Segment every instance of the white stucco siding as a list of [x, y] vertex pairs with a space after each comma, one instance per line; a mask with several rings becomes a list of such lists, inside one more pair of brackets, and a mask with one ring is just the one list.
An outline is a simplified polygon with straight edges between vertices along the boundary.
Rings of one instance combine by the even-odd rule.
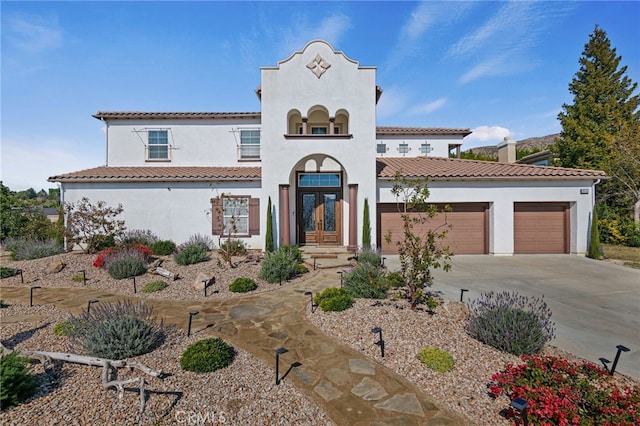
[[[437, 181], [429, 183], [430, 196], [429, 203], [453, 203], [484, 202], [490, 205], [489, 217], [490, 253], [496, 255], [511, 255], [514, 251], [514, 203], [523, 202], [568, 202], [570, 206], [570, 253], [583, 254], [587, 251], [590, 217], [592, 209], [592, 195], [593, 189], [591, 181], [493, 181], [481, 182], [463, 181], [455, 182]], [[378, 180], [378, 202], [385, 203], [398, 201], [390, 191], [392, 182], [384, 180]], [[581, 190], [587, 190], [587, 194], [581, 194]]]
[[[62, 186], [64, 202], [76, 203], [86, 196], [92, 203], [103, 201], [114, 208], [120, 203], [123, 207], [123, 213], [118, 217], [125, 221], [126, 228], [131, 230], [136, 229], [150, 230], [162, 239], [171, 239], [177, 244], [181, 244], [194, 234], [212, 235], [211, 199], [223, 193], [231, 195], [244, 195], [256, 198], [261, 196], [260, 184], [255, 182], [172, 183], [120, 183], [66, 184]], [[264, 224], [260, 223], [260, 234], [247, 238], [241, 238], [250, 248], [261, 249], [264, 245]], [[266, 209], [266, 201], [260, 205], [261, 210]], [[217, 245], [217, 235], [214, 239]]]
[[[248, 119], [246, 120], [163, 120], [143, 121], [139, 120], [113, 121], [108, 124], [107, 147], [107, 161], [109, 166], [229, 166], [246, 164], [238, 162], [238, 147], [240, 143], [240, 129], [260, 129], [260, 119]], [[148, 143], [148, 130], [168, 130], [169, 150], [169, 161], [147, 161], [145, 147]]]
[[[385, 154], [378, 154], [378, 156], [399, 157], [416, 157], [420, 156], [441, 157], [447, 158], [449, 155], [449, 145], [459, 144], [460, 146], [463, 142], [462, 136], [424, 136], [420, 137], [416, 136], [386, 136], [382, 137], [378, 136], [377, 143], [385, 143], [388, 150]], [[426, 143], [430, 146], [432, 152], [426, 154], [422, 153], [421, 146]], [[403, 155], [400, 150], [400, 144], [407, 143], [409, 151]]]

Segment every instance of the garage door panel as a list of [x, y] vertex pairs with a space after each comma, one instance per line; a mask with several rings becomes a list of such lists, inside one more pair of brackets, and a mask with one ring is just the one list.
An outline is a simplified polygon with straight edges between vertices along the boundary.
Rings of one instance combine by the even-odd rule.
[[514, 253], [521, 254], [568, 253], [568, 229], [567, 218], [569, 203], [514, 203]]

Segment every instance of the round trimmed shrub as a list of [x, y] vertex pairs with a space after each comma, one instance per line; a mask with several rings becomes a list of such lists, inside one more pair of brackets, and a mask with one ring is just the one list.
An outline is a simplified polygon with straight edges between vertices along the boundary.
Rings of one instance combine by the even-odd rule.
[[308, 273], [309, 271], [308, 267], [303, 263], [299, 263], [297, 266], [297, 273], [298, 275], [302, 275]]
[[452, 355], [445, 351], [435, 347], [425, 347], [418, 353], [418, 357], [422, 364], [431, 369], [438, 372], [447, 372], [453, 369], [455, 361]]
[[233, 362], [236, 353], [234, 348], [220, 338], [209, 338], [194, 343], [189, 346], [182, 355], [180, 359], [180, 367], [184, 370], [195, 372], [212, 372], [228, 366]]
[[248, 278], [244, 277], [241, 277], [234, 280], [229, 286], [229, 290], [233, 292], [243, 293], [255, 290], [257, 287], [257, 285], [253, 279]]
[[18, 269], [6, 267], [2, 266], [4, 267], [0, 267], [0, 278], [6, 278], [14, 276], [18, 274], [20, 274], [19, 273]]
[[173, 241], [169, 240], [160, 240], [155, 242], [150, 246], [154, 254], [160, 256], [169, 255], [173, 253], [176, 247], [176, 245]]
[[469, 334], [474, 338], [499, 350], [519, 356], [525, 354], [533, 354], [541, 351], [545, 343], [555, 338], [555, 323], [551, 321], [551, 311], [542, 298], [531, 297], [531, 299], [513, 292], [504, 291], [500, 293], [489, 292], [483, 294], [469, 305], [469, 316], [466, 328]]
[[354, 299], [346, 289], [342, 288], [331, 287], [326, 289], [314, 297], [314, 301], [324, 312], [333, 311], [342, 311], [351, 307], [354, 303]]
[[70, 321], [69, 320], [65, 320], [54, 325], [53, 330], [54, 334], [58, 335], [59, 336], [64, 336], [68, 337], [72, 335], [72, 326]]
[[168, 285], [165, 281], [159, 280], [155, 281], [153, 281], [148, 283], [144, 285], [142, 291], [145, 293], [150, 293], [160, 291], [167, 287], [168, 287]]
[[17, 405], [34, 394], [37, 388], [37, 384], [35, 378], [29, 372], [29, 359], [25, 357], [21, 357], [17, 351], [15, 351], [0, 358], [0, 410], [4, 410], [13, 406]]

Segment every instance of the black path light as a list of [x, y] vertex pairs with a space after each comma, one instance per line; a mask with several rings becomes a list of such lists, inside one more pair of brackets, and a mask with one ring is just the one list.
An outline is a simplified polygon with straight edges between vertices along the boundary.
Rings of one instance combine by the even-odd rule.
[[34, 286], [30, 287], [30, 307], [34, 306], [33, 305], [33, 290], [35, 289], [39, 289], [42, 287], [38, 286]]
[[520, 417], [522, 418], [524, 426], [528, 426], [527, 410], [529, 405], [527, 400], [523, 399], [524, 398], [516, 397], [518, 398], [514, 398], [511, 402], [511, 406], [515, 409], [520, 412]]
[[84, 270], [79, 270], [78, 273], [82, 273], [83, 281], [83, 285], [86, 285], [86, 270], [82, 269]]
[[283, 354], [288, 352], [288, 349], [281, 347], [275, 351], [276, 359], [275, 380], [276, 385], [279, 385], [280, 381], [279, 372], [279, 356]]
[[133, 284], [134, 294], [138, 293], [137, 292], [136, 282], [136, 278], [134, 275], [132, 278]]
[[90, 309], [92, 304], [99, 302], [99, 300], [95, 299], [89, 299], [87, 305], [87, 313], [90, 313]]
[[313, 294], [311, 291], [308, 291], [303, 294], [306, 296], [310, 296], [311, 310], [312, 313], [314, 313], [316, 308], [318, 307], [318, 305], [314, 303]]
[[381, 260], [382, 260], [381, 264], [382, 268], [385, 268], [385, 263], [386, 257], [382, 257]]
[[313, 270], [316, 270], [317, 268], [317, 261], [316, 257], [313, 257]]
[[466, 292], [469, 290], [467, 289], [460, 289], [460, 302], [464, 302], [463, 301], [464, 292]]
[[340, 285], [341, 289], [343, 287], [344, 279], [344, 271], [339, 271], [337, 272], [340, 276]]
[[17, 272], [20, 274], [21, 278], [21, 283], [24, 284], [23, 270], [21, 269], [17, 269]]
[[631, 350], [630, 349], [622, 345], [616, 345], [617, 351], [613, 364], [610, 370], [607, 366], [607, 364], [611, 362], [606, 358], [602, 358], [598, 359], [603, 363], [604, 368], [608, 371], [610, 375], [613, 375], [616, 369], [619, 359], [621, 352], [628, 352]]
[[378, 327], [376, 327], [371, 329], [371, 333], [378, 333], [379, 335], [379, 340], [373, 344], [380, 346], [381, 351], [381, 356], [384, 357], [385, 351], [384, 353], [385, 343], [382, 337], [382, 328]]
[[190, 337], [191, 332], [192, 320], [193, 316], [199, 314], [199, 311], [190, 311], [189, 314], [188, 333], [188, 337]]

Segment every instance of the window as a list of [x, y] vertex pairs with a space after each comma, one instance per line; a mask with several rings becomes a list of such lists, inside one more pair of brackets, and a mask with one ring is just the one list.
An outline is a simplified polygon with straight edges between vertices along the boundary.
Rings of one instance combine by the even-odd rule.
[[425, 155], [427, 155], [434, 149], [427, 143], [423, 143], [420, 148], [420, 152]]
[[387, 151], [388, 150], [386, 144], [384, 143], [378, 143], [377, 146], [377, 154], [385, 154]]
[[168, 130], [148, 130], [148, 146], [147, 148], [148, 160], [169, 160]]
[[247, 237], [260, 234], [260, 216], [259, 199], [241, 195], [237, 196], [234, 195], [230, 196], [226, 195], [211, 200], [212, 204], [212, 234], [215, 235], [239, 237]]
[[406, 143], [400, 143], [398, 147], [398, 152], [404, 155], [405, 154], [407, 154], [410, 150], [409, 145]]
[[298, 175], [298, 187], [340, 187], [340, 173], [302, 173]]
[[255, 160], [260, 159], [260, 130], [257, 129], [253, 130], [246, 129], [244, 130], [240, 130], [240, 159]]
[[311, 128], [311, 134], [315, 134], [324, 135], [328, 134], [327, 129], [327, 127], [313, 126]]

